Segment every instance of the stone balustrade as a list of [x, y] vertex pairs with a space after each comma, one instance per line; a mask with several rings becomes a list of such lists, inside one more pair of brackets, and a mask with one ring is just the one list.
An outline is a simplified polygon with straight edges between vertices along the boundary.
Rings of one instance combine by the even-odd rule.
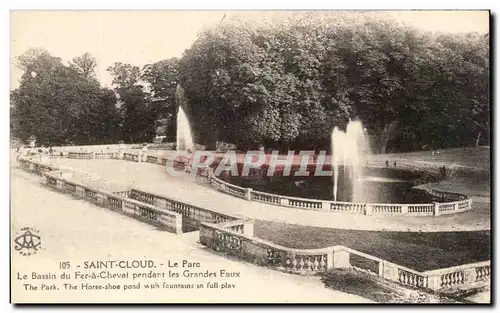
[[[352, 214], [365, 214], [366, 212], [366, 208], [367, 204], [359, 203], [344, 202], [336, 201], [324, 201], [325, 205], [326, 208], [333, 212], [347, 213]], [[372, 215], [368, 213], [367, 215]]]
[[124, 153], [123, 154], [123, 159], [125, 160], [137, 162], [141, 162], [141, 156], [140, 154]]
[[247, 189], [250, 194], [250, 200], [259, 202], [268, 203], [276, 205], [281, 205], [282, 203], [281, 199], [283, 199], [283, 197], [279, 195], [267, 193], [262, 192], [254, 191], [249, 188], [250, 189]]
[[[153, 224], [179, 235], [186, 223], [194, 229], [199, 229], [200, 243], [217, 251], [231, 254], [241, 259], [282, 271], [300, 274], [315, 274], [335, 268], [349, 268], [415, 288], [431, 289], [437, 291], [453, 288], [479, 287], [490, 283], [491, 269], [490, 261], [482, 262], [423, 272], [418, 271], [342, 246], [336, 246], [319, 249], [292, 249], [255, 237], [254, 232], [253, 221], [244, 219], [238, 216], [221, 213], [155, 194], [134, 189], [112, 193], [102, 191], [71, 180], [71, 172], [62, 171], [51, 164], [42, 163], [34, 160], [19, 158], [19, 164], [21, 168], [41, 175], [43, 183], [59, 191]], [[421, 204], [409, 205], [388, 205], [401, 207], [396, 210], [410, 214], [426, 214], [436, 210], [446, 212], [470, 209], [470, 198], [450, 203]], [[372, 204], [363, 204], [322, 201], [320, 209], [332, 210], [332, 206], [355, 212], [377, 211], [387, 208], [383, 204], [379, 209]], [[274, 203], [289, 206], [285, 201], [298, 199], [251, 191], [245, 188], [245, 197], [249, 200]], [[211, 182], [226, 186], [222, 180], [211, 178]]]
[[158, 163], [158, 157], [156, 156], [152, 156], [148, 155], [146, 159], [146, 162], [153, 163]]
[[130, 190], [126, 190], [122, 191], [117, 191], [113, 192], [113, 194], [126, 198], [128, 198], [130, 194]]
[[121, 213], [149, 223], [171, 232], [178, 234], [182, 234], [182, 215], [166, 210], [157, 207], [146, 203], [90, 187], [77, 182], [72, 181], [68, 178], [60, 177], [57, 172], [45, 172], [42, 174], [45, 178], [45, 184], [62, 192], [69, 194], [75, 197], [83, 199], [94, 204], [112, 209]]
[[119, 153], [117, 152], [95, 152], [93, 158], [98, 159], [115, 159], [119, 158]]
[[[424, 189], [434, 197], [450, 202], [441, 203], [435, 202], [431, 204], [389, 204], [367, 203], [357, 203], [334, 201], [324, 201], [311, 199], [291, 197], [267, 193], [253, 190], [250, 188], [244, 188], [224, 181], [212, 175], [208, 171], [207, 176], [212, 187], [217, 190], [246, 200], [259, 202], [288, 207], [310, 210], [318, 210], [352, 214], [375, 215], [427, 216], [437, 216], [458, 213], [470, 210], [472, 207], [472, 200], [466, 196], [456, 193], [451, 193], [428, 188]], [[162, 165], [167, 163], [167, 159], [154, 156], [148, 156], [140, 154], [123, 153], [123, 159], [136, 162], [144, 161]], [[34, 171], [40, 175], [40, 171], [45, 171], [54, 170], [54, 167], [45, 163], [33, 161]], [[98, 153], [81, 153], [77, 152], [78, 158], [87, 158], [88, 155], [95, 155]], [[28, 169], [30, 165], [20, 157], [19, 161], [22, 168]], [[103, 153], [99, 156], [108, 156], [113, 159], [118, 156], [116, 153]]]
[[196, 230], [200, 229], [200, 223], [207, 222], [219, 224], [217, 223], [233, 222], [242, 218], [239, 216], [222, 213], [190, 204], [183, 201], [179, 201], [162, 195], [135, 189], [131, 189], [129, 195], [130, 198], [146, 203], [155, 205], [157, 207], [180, 214], [183, 218], [183, 226], [185, 230]]
[[168, 142], [170, 143], [152, 144], [148, 144], [148, 149], [159, 150], [159, 149], [164, 150], [175, 150], [176, 146], [176, 143], [174, 142]]
[[200, 243], [216, 251], [230, 254], [241, 259], [278, 270], [300, 274], [314, 274], [326, 271], [333, 268], [350, 268], [371, 275], [377, 276], [406, 286], [437, 291], [458, 286], [472, 287], [489, 284], [491, 273], [490, 261], [469, 264], [424, 272], [417, 271], [353, 249], [339, 245], [320, 249], [294, 249], [285, 247], [253, 236], [253, 224], [245, 220], [240, 220], [227, 223], [214, 224], [210, 223], [201, 223], [200, 230]]
[[428, 288], [434, 290], [447, 289], [469, 285], [482, 286], [488, 284], [491, 278], [491, 266], [490, 261], [481, 262], [468, 264], [424, 272], [423, 275], [426, 275], [428, 279]]
[[333, 266], [334, 254], [332, 248], [303, 250], [287, 248], [252, 236], [253, 225], [244, 221], [242, 233], [234, 230], [223, 224], [201, 223], [200, 228], [200, 243], [216, 251], [227, 253], [248, 261], [264, 266], [270, 267], [278, 270], [302, 274], [314, 274], [325, 271]]
[[245, 188], [231, 184], [212, 175], [209, 178], [210, 185], [217, 190], [226, 193], [251, 201], [261, 202], [280, 206], [311, 210], [328, 211], [342, 213], [368, 215], [416, 216], [436, 216], [457, 213], [467, 211], [472, 208], [472, 200], [464, 195], [439, 191], [432, 189], [423, 189], [435, 197], [441, 198], [454, 202], [441, 203], [435, 202], [431, 204], [390, 204], [368, 203], [358, 203], [335, 201], [326, 201], [302, 198], [298, 198], [256, 191], [250, 188]]
[[407, 215], [412, 216], [430, 216], [434, 215], [435, 205], [436, 204], [409, 204], [408, 207], [407, 211]]
[[142, 145], [136, 144], [110, 144], [106, 145], [86, 145], [64, 146], [55, 146], [51, 147], [57, 152], [72, 152], [76, 151], [85, 152], [114, 152], [125, 149], [134, 149], [134, 147], [142, 148]]
[[40, 176], [41, 176], [43, 172], [48, 172], [58, 170], [58, 169], [55, 165], [48, 163], [44, 163], [34, 159], [28, 158], [19, 158], [18, 161], [20, 167], [25, 170], [30, 171]]
[[94, 158], [94, 154], [91, 152], [76, 152], [70, 151], [72, 152], [68, 152], [67, 157], [73, 159], [92, 159]]

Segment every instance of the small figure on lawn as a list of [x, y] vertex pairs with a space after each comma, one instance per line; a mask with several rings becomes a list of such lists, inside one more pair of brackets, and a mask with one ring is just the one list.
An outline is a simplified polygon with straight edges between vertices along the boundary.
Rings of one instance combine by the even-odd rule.
[[446, 178], [447, 174], [446, 172], [447, 172], [445, 165], [444, 164], [441, 168], [441, 174], [443, 178]]

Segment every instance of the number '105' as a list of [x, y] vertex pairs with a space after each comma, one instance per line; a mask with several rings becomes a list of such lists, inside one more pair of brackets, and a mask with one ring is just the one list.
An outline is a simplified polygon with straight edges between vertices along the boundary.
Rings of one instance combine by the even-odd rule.
[[62, 269], [69, 269], [70, 267], [70, 262], [68, 261], [64, 261], [66, 262], [59, 262], [59, 268]]

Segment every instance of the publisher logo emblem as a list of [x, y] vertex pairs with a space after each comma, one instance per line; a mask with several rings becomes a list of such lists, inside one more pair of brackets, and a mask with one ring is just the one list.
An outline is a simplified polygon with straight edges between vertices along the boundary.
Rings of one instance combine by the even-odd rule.
[[24, 227], [17, 233], [15, 239], [14, 237], [14, 242], [15, 246], [14, 247], [16, 251], [19, 251], [19, 254], [25, 256], [33, 255], [41, 249], [41, 238], [39, 235], [39, 231], [33, 228], [29, 227]]

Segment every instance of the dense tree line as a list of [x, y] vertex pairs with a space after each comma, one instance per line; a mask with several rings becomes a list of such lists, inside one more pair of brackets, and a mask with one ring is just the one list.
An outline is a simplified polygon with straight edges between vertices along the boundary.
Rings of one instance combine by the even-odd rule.
[[[25, 142], [34, 137], [39, 145], [97, 144], [114, 143], [121, 141], [129, 143], [151, 142], [157, 128], [156, 121], [163, 118], [169, 121], [175, 113], [175, 104], [176, 70], [177, 62], [175, 58], [146, 66], [142, 69], [131, 65], [117, 62], [107, 70], [113, 75], [113, 89], [103, 88], [97, 80], [95, 72], [96, 60], [88, 53], [74, 59], [66, 66], [60, 58], [49, 55], [47, 51], [39, 49], [31, 49], [17, 59], [18, 66], [24, 71], [19, 87], [11, 92], [11, 129], [13, 137]], [[175, 131], [167, 130], [172, 138]]]
[[[370, 134], [374, 151], [403, 151], [489, 144], [489, 36], [482, 34], [430, 34], [389, 21], [341, 16], [322, 16], [320, 21], [315, 16], [303, 15], [271, 24], [252, 24], [227, 20], [214, 28], [204, 30], [180, 59], [167, 59], [140, 68], [130, 64], [116, 63], [107, 70], [113, 75], [113, 89], [102, 88], [95, 77], [96, 60], [87, 53], [66, 65], [59, 59], [42, 50], [30, 50], [17, 60], [24, 73], [19, 87], [11, 93], [11, 129], [17, 138], [25, 140], [34, 135], [43, 144], [134, 142], [150, 141], [159, 130], [171, 140], [175, 137], [176, 102], [186, 106], [196, 142], [212, 146], [218, 140], [235, 142], [242, 148], [262, 146], [280, 148], [328, 148], [331, 131], [334, 126], [344, 127], [349, 119], [360, 118]], [[159, 127], [158, 120], [169, 127]]]
[[243, 144], [254, 145], [303, 147], [317, 145], [327, 148], [332, 127], [345, 125], [349, 119], [358, 118], [362, 120], [371, 135], [375, 150], [419, 150], [423, 148], [440, 148], [489, 143], [489, 36], [477, 34], [456, 35], [444, 34], [429, 34], [388, 21], [336, 17], [321, 20], [302, 16], [276, 25], [254, 25], [229, 22], [204, 32], [180, 60], [180, 79], [187, 96], [196, 133], [200, 142], [209, 143], [215, 138]]

